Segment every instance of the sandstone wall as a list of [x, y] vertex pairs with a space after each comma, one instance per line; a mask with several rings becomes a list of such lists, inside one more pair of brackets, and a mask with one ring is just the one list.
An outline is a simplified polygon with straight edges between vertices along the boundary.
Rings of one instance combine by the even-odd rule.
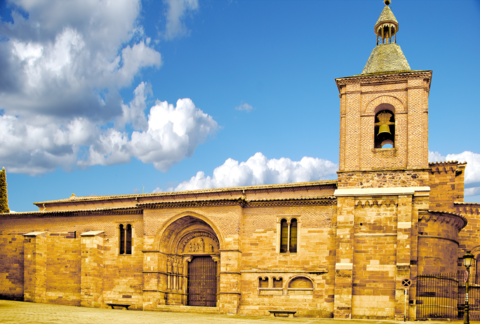
[[[333, 303], [335, 247], [333, 223], [337, 207], [328, 201], [327, 205], [319, 206], [252, 208], [245, 208], [241, 236], [241, 277], [242, 297], [240, 309], [240, 314], [269, 315], [268, 310], [273, 309], [296, 310], [298, 316], [310, 316], [333, 317]], [[279, 253], [280, 229], [280, 221], [285, 218], [296, 218], [298, 222], [298, 253]], [[291, 290], [288, 282], [297, 277], [307, 278], [313, 282], [313, 290]], [[269, 285], [266, 290], [259, 286], [259, 277], [267, 278]], [[277, 279], [276, 286], [273, 279]]]
[[466, 164], [459, 163], [456, 161], [451, 162], [439, 162], [430, 164], [430, 170], [429, 185], [431, 189], [430, 194], [430, 210], [455, 212], [454, 202], [463, 202], [464, 196], [464, 176]]
[[12, 233], [0, 234], [0, 299], [23, 300], [24, 296], [24, 239], [23, 235]]
[[[0, 228], [2, 228], [2, 244], [9, 244], [5, 250], [2, 246], [0, 250], [2, 257], [13, 262], [8, 266], [4, 266], [2, 273], [11, 271], [11, 276], [0, 275], [0, 288], [16, 291], [9, 296], [21, 296], [21, 283], [20, 278], [24, 278], [25, 300], [70, 305], [81, 305], [82, 296], [87, 292], [81, 290], [82, 256], [82, 248], [80, 234], [89, 231], [105, 231], [104, 246], [101, 248], [105, 262], [102, 280], [102, 293], [103, 303], [97, 303], [95, 307], [109, 307], [105, 304], [110, 302], [132, 304], [131, 309], [142, 309], [143, 305], [143, 252], [143, 224], [141, 215], [106, 215], [104, 216], [93, 216], [41, 218], [16, 216], [0, 219]], [[132, 224], [133, 228], [132, 249], [133, 253], [129, 255], [119, 255], [119, 224]], [[20, 246], [15, 250], [9, 241], [4, 241], [5, 233], [19, 233], [13, 237], [32, 232], [46, 232], [42, 236], [27, 237], [16, 245]], [[24, 252], [23, 261], [19, 260]], [[18, 258], [18, 270], [15, 263]], [[24, 275], [18, 274], [23, 269]]]

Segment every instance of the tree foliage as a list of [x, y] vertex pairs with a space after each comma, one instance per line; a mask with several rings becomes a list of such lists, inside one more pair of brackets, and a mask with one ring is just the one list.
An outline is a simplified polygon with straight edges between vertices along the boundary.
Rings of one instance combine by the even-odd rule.
[[10, 211], [8, 204], [7, 186], [6, 177], [6, 171], [4, 167], [3, 169], [0, 173], [0, 213], [9, 213]]

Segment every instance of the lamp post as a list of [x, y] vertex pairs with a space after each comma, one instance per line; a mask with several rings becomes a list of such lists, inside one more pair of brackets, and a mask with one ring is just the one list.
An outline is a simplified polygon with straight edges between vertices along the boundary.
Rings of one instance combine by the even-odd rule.
[[469, 324], [469, 314], [468, 293], [470, 272], [470, 268], [472, 265], [474, 258], [474, 256], [469, 252], [471, 251], [467, 251], [467, 252], [463, 257], [463, 261], [464, 265], [467, 270], [466, 290], [465, 299], [465, 309], [464, 322], [465, 324]]

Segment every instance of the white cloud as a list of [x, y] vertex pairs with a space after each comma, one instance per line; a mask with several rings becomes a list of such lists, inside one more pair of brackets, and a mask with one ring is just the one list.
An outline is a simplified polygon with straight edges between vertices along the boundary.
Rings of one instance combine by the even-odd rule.
[[480, 195], [480, 187], [473, 187], [469, 188], [466, 188], [464, 193], [466, 197], [467, 196], [473, 196]]
[[445, 156], [443, 156], [438, 152], [429, 151], [429, 161], [430, 163], [434, 162], [438, 162], [445, 161]]
[[237, 110], [249, 112], [254, 108], [250, 105], [251, 104], [245, 103], [238, 106], [234, 108]]
[[163, 171], [167, 170], [174, 164], [186, 157], [192, 156], [196, 147], [217, 130], [218, 126], [211, 116], [208, 115], [196, 107], [190, 99], [178, 99], [176, 107], [166, 102], [157, 101], [155, 106], [151, 108], [148, 121], [148, 129], [144, 132], [133, 132], [132, 136], [131, 145], [133, 154], [144, 163], [153, 163], [156, 169]]
[[[39, 0], [14, 0], [14, 4], [28, 13], [26, 18], [16, 11], [12, 12], [13, 23], [0, 21], [0, 33], [7, 38], [0, 43], [0, 111], [4, 111], [0, 118], [0, 163], [15, 173], [39, 174], [53, 171], [59, 167], [68, 170], [75, 166], [106, 165], [128, 162], [135, 157], [164, 171], [182, 159], [192, 155], [197, 145], [215, 132], [217, 125], [213, 118], [194, 106], [190, 99], [179, 100], [176, 108], [166, 103], [157, 103], [146, 118], [147, 97], [153, 95], [149, 84], [141, 82], [134, 91], [135, 97], [129, 104], [123, 103], [119, 90], [130, 85], [143, 68], [159, 68], [162, 63], [161, 54], [153, 48], [150, 39], [144, 35], [143, 29], [138, 20], [141, 7], [140, 0], [117, 1], [113, 0], [53, 0], [47, 3]], [[197, 1], [184, 1], [179, 4], [173, 0], [169, 7], [168, 30], [172, 33], [185, 32], [181, 20], [187, 11], [197, 9]], [[131, 125], [129, 132], [125, 131], [125, 125]]]
[[288, 183], [320, 180], [335, 176], [339, 166], [330, 161], [306, 156], [299, 161], [293, 161], [288, 158], [273, 159], [269, 159], [259, 152], [252, 156], [245, 162], [239, 162], [230, 158], [226, 160], [224, 164], [216, 168], [213, 172], [213, 176], [205, 176], [204, 172], [200, 171], [189, 180], [181, 183], [174, 189], [176, 191], [225, 187], [269, 184]]
[[188, 30], [183, 21], [184, 17], [188, 12], [192, 12], [198, 10], [198, 0], [164, 0], [164, 4], [166, 4], [168, 8], [165, 14], [166, 18], [166, 26], [165, 31], [163, 36], [167, 40], [171, 40], [177, 37], [180, 37], [188, 34]]

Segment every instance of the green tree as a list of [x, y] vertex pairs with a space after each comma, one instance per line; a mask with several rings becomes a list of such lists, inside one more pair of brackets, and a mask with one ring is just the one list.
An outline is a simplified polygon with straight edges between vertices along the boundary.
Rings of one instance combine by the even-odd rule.
[[6, 171], [4, 167], [3, 169], [0, 173], [0, 213], [10, 213], [10, 210], [8, 206], [7, 184], [6, 179]]

